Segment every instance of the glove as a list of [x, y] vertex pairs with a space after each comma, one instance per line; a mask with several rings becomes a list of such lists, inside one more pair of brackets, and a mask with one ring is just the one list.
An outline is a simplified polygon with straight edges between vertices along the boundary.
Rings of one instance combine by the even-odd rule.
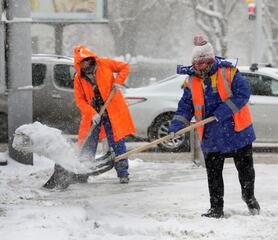
[[97, 113], [93, 116], [92, 121], [94, 125], [98, 125], [100, 123], [101, 117], [98, 113]]
[[124, 87], [121, 85], [117, 83], [113, 83], [113, 88], [117, 90], [117, 91], [120, 90], [121, 91]]

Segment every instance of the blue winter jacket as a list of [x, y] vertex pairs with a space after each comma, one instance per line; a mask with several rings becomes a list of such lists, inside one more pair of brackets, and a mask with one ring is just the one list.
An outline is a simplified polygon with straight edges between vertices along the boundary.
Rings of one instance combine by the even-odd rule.
[[[251, 143], [256, 139], [253, 127], [253, 125], [251, 125], [245, 129], [239, 132], [234, 131], [234, 127], [233, 112], [225, 102], [222, 102], [217, 90], [212, 89], [210, 78], [209, 78], [204, 81], [205, 88], [204, 92], [205, 110], [205, 118], [212, 116], [216, 116], [217, 120], [206, 124], [204, 128], [203, 137], [201, 144], [202, 151], [205, 153], [214, 152], [228, 153], [234, 150], [239, 149]], [[178, 108], [172, 121], [168, 132], [175, 132], [187, 126], [193, 117], [194, 115], [194, 110], [191, 92], [188, 88], [185, 87], [183, 95], [178, 104]], [[230, 99], [239, 109], [245, 105], [248, 101], [250, 96], [250, 92], [248, 84], [238, 70], [237, 71], [232, 82], [232, 89], [233, 95]], [[212, 68], [209, 73], [210, 76], [212, 75], [217, 71], [218, 67], [229, 67], [233, 65], [231, 63], [220, 58], [216, 57], [216, 60]], [[184, 67], [178, 66], [178, 73], [183, 74], [194, 75], [195, 73], [192, 67]]]

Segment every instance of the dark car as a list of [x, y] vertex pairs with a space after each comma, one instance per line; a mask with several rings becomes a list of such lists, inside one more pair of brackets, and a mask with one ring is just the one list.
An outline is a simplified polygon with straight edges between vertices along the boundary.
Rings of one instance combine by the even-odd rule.
[[[40, 54], [36, 55], [32, 55], [32, 74], [33, 96], [33, 120], [38, 121], [49, 126], [61, 129], [65, 134], [77, 134], [79, 126], [80, 116], [79, 110], [75, 105], [73, 89], [73, 80], [75, 72], [73, 65], [73, 58], [63, 56]], [[8, 110], [7, 101], [8, 97], [8, 93], [0, 95], [0, 142], [6, 142], [8, 138], [8, 117], [7, 119]]]

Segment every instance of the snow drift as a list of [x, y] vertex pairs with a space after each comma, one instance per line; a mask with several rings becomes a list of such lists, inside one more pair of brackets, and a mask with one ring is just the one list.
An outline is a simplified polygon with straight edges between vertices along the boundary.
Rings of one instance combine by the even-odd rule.
[[41, 156], [47, 157], [62, 166], [66, 169], [75, 173], [84, 173], [88, 172], [88, 167], [85, 161], [81, 162], [78, 156], [79, 154], [77, 147], [64, 136], [62, 134], [61, 130], [44, 125], [39, 122], [35, 122], [31, 124], [27, 124], [23, 125], [16, 129], [12, 147], [13, 146], [16, 150], [23, 152], [28, 153], [35, 153]]

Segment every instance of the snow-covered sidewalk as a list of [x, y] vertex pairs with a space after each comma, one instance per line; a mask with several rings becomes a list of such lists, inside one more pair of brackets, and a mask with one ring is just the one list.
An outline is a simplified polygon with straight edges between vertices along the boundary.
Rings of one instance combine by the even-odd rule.
[[[35, 156], [33, 167], [20, 164], [10, 159], [8, 165], [0, 168], [0, 240], [30, 240], [34, 239], [77, 240], [87, 240], [98, 239], [113, 240], [122, 239], [126, 240], [165, 239], [223, 239], [227, 240], [266, 239], [273, 240], [278, 239], [278, 165], [257, 164], [255, 167], [256, 171], [256, 195], [261, 205], [262, 210], [260, 216], [249, 216], [247, 208], [241, 199], [236, 169], [232, 163], [225, 164], [224, 174], [225, 186], [225, 219], [211, 219], [200, 217], [200, 214], [207, 210], [209, 206], [207, 185], [205, 168], [193, 168], [192, 164], [175, 162], [169, 163], [147, 162], [137, 159], [130, 162], [131, 183], [127, 185], [119, 185], [115, 172], [111, 171], [95, 178], [90, 178], [90, 183], [71, 185], [66, 191], [50, 191], [40, 188], [52, 173], [53, 162], [45, 158]], [[5, 158], [7, 153], [0, 153], [0, 158]]]

